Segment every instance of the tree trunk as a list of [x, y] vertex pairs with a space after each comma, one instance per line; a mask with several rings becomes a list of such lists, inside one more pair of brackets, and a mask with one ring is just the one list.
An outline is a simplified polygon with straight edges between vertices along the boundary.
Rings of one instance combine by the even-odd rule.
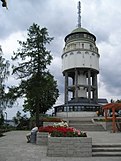
[[39, 127], [39, 103], [37, 103], [36, 110], [36, 126]]

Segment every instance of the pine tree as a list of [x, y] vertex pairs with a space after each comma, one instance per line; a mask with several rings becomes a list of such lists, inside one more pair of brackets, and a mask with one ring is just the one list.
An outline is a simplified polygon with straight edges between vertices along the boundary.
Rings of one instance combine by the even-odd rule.
[[17, 75], [17, 78], [21, 80], [21, 82], [19, 86], [18, 87], [14, 87], [10, 89], [16, 96], [17, 97], [23, 96], [25, 97], [24, 106], [24, 111], [30, 111], [31, 115], [36, 115], [36, 123], [38, 126], [39, 122], [39, 115], [40, 113], [44, 113], [50, 108], [51, 108], [56, 101], [57, 97], [59, 96], [57, 87], [57, 83], [54, 79], [54, 78], [47, 69], [47, 66], [50, 65], [51, 61], [52, 61], [52, 57], [50, 53], [51, 52], [46, 49], [46, 45], [51, 43], [50, 42], [54, 39], [49, 37], [46, 27], [41, 29], [40, 28], [37, 24], [34, 24], [28, 29], [28, 33], [27, 40], [23, 42], [19, 40], [20, 48], [16, 51], [18, 52], [14, 52], [14, 57], [13, 55], [12, 60], [19, 60], [18, 66], [13, 66], [13, 74]]
[[8, 100], [6, 96], [5, 89], [5, 80], [8, 78], [9, 74], [9, 65], [10, 65], [8, 61], [5, 60], [5, 58], [3, 58], [3, 54], [1, 46], [0, 47], [0, 112], [1, 114], [3, 110], [7, 108], [6, 107], [8, 104]]

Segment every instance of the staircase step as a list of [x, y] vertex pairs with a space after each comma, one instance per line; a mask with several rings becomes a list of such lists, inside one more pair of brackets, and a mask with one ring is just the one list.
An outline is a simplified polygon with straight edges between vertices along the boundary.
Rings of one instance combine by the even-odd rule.
[[105, 156], [106, 157], [114, 157], [112, 156], [117, 157], [121, 156], [121, 144], [94, 144], [96, 145], [92, 145], [92, 156], [97, 157], [97, 156], [100, 157], [98, 156], [103, 157]]
[[86, 120], [80, 121], [77, 120], [73, 121], [75, 120], [71, 120], [70, 119], [69, 124], [93, 124], [93, 122], [91, 121], [84, 121]]
[[98, 156], [103, 157], [117, 157], [121, 156], [121, 153], [119, 152], [93, 152], [92, 155], [94, 157], [98, 157], [96, 156], [100, 157]]
[[92, 151], [95, 152], [121, 152], [121, 148], [117, 147], [116, 148], [112, 147], [114, 148], [110, 147], [112, 148], [109, 147], [105, 148], [107, 147], [103, 148], [104, 147], [100, 148], [93, 148]]
[[77, 124], [79, 125], [75, 124], [70, 124], [68, 125], [77, 129], [79, 129], [85, 131], [105, 131], [105, 129], [100, 125], [96, 126], [98, 125], [90, 124]]
[[119, 144], [94, 144], [93, 143], [92, 148], [108, 148], [106, 147], [111, 148], [121, 148], [121, 143]]
[[92, 118], [75, 118], [71, 119], [71, 118], [67, 121], [69, 121], [69, 126], [72, 127], [73, 127], [82, 131], [105, 131], [104, 127], [101, 125], [96, 125], [92, 122]]

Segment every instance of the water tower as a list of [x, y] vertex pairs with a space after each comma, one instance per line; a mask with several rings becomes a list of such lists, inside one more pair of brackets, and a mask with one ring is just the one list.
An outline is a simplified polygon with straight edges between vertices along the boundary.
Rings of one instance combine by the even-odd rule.
[[61, 58], [62, 58], [62, 71], [63, 75], [65, 78], [65, 92], [64, 104], [60, 106], [55, 107], [56, 112], [62, 111], [96, 111], [99, 107], [100, 109], [100, 103], [101, 101], [107, 103], [106, 99], [98, 99], [98, 89], [97, 76], [99, 73], [99, 60], [100, 56], [96, 44], [96, 37], [86, 29], [81, 27], [81, 4], [79, 1], [78, 6], [78, 27], [65, 37], [65, 44]]

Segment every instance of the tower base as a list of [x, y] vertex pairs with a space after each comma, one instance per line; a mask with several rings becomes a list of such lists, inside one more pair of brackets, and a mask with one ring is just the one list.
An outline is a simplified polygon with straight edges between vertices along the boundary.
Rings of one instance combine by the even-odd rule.
[[98, 111], [102, 112], [101, 108], [102, 106], [103, 105], [108, 103], [109, 102], [105, 99], [98, 99], [98, 103], [94, 103], [93, 100], [89, 103], [88, 103], [87, 99], [80, 99], [80, 102], [79, 99], [77, 103], [76, 100], [71, 100], [67, 103], [69, 104], [65, 104], [57, 106], [54, 107], [55, 111], [55, 116], [62, 117], [92, 117], [96, 116], [96, 111]]

